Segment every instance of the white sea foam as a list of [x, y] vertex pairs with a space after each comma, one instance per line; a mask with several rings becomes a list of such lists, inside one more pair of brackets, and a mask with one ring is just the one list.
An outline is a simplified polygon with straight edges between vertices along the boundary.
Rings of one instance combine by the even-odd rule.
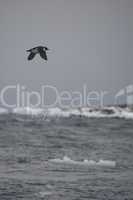
[[127, 110], [122, 110], [120, 117], [122, 118], [129, 119], [133, 119], [133, 112], [129, 111], [131, 110], [125, 109]]
[[49, 191], [42, 191], [38, 193], [40, 194], [36, 196], [39, 196], [41, 198], [45, 198], [47, 196], [51, 195], [53, 193]]
[[49, 111], [47, 112], [48, 116], [55, 117], [69, 117], [70, 115], [69, 109], [68, 112], [66, 109], [66, 111], [56, 107], [54, 108], [50, 108], [46, 111]]
[[40, 115], [43, 111], [43, 109], [39, 108], [35, 108], [23, 107], [19, 107], [21, 108], [16, 108], [12, 110], [12, 113], [16, 114], [25, 115]]
[[114, 167], [116, 166], [116, 162], [115, 161], [107, 160], [103, 160], [101, 159], [97, 162], [93, 160], [89, 160], [85, 159], [82, 161], [77, 161], [73, 160], [70, 158], [66, 156], [64, 156], [63, 159], [55, 158], [57, 159], [51, 159], [50, 162], [68, 164], [79, 165], [94, 166], [101, 166], [110, 167]]
[[[21, 108], [16, 108], [12, 109], [12, 113], [14, 114], [25, 115], [31, 115], [35, 116], [42, 115], [47, 117], [48, 118], [52, 118], [57, 117], [61, 118], [62, 117], [67, 118], [72, 116], [92, 118], [120, 118], [129, 119], [133, 119], [133, 109], [129, 108], [111, 107], [95, 108], [87, 107], [77, 108], [73, 109], [73, 108], [68, 109], [64, 109], [58, 108], [59, 107], [45, 109], [39, 108], [19, 107]], [[8, 113], [8, 110], [3, 108], [0, 108], [0, 114]]]

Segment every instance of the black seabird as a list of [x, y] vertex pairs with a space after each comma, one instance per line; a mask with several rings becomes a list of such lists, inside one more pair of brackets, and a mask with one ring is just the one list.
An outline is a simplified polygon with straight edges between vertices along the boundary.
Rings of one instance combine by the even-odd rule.
[[36, 47], [35, 47], [31, 49], [27, 50], [27, 52], [31, 52], [30, 53], [28, 57], [28, 60], [32, 60], [35, 56], [37, 54], [39, 54], [41, 57], [42, 58], [47, 61], [48, 60], [47, 57], [46, 51], [50, 50], [46, 47], [42, 46], [38, 46]]

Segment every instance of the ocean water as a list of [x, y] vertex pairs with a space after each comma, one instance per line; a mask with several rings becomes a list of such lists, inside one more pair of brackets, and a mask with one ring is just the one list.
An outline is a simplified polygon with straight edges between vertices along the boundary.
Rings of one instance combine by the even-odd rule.
[[98, 110], [62, 111], [56, 108], [42, 115], [42, 110], [31, 110], [19, 109], [9, 113], [5, 110], [1, 108], [0, 121], [0, 200], [43, 200], [102, 200], [133, 200], [133, 118], [133, 114], [130, 110], [112, 108], [101, 111]]

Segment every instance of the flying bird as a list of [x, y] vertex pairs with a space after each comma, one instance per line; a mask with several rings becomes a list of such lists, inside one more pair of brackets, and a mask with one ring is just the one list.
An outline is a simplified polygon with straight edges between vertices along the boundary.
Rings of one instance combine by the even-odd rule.
[[36, 47], [35, 47], [31, 49], [27, 50], [27, 52], [31, 52], [30, 53], [28, 57], [28, 60], [32, 60], [35, 56], [37, 54], [39, 54], [41, 58], [47, 61], [48, 60], [46, 52], [46, 51], [50, 50], [46, 47], [44, 46], [38, 46]]

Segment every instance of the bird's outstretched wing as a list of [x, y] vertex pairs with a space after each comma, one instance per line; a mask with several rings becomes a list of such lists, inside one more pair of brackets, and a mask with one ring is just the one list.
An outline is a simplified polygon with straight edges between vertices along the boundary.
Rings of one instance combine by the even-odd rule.
[[28, 57], [28, 60], [32, 60], [35, 56], [36, 54], [31, 52]]
[[39, 53], [41, 57], [42, 58], [46, 60], [48, 60], [47, 56], [45, 51], [40, 51]]

